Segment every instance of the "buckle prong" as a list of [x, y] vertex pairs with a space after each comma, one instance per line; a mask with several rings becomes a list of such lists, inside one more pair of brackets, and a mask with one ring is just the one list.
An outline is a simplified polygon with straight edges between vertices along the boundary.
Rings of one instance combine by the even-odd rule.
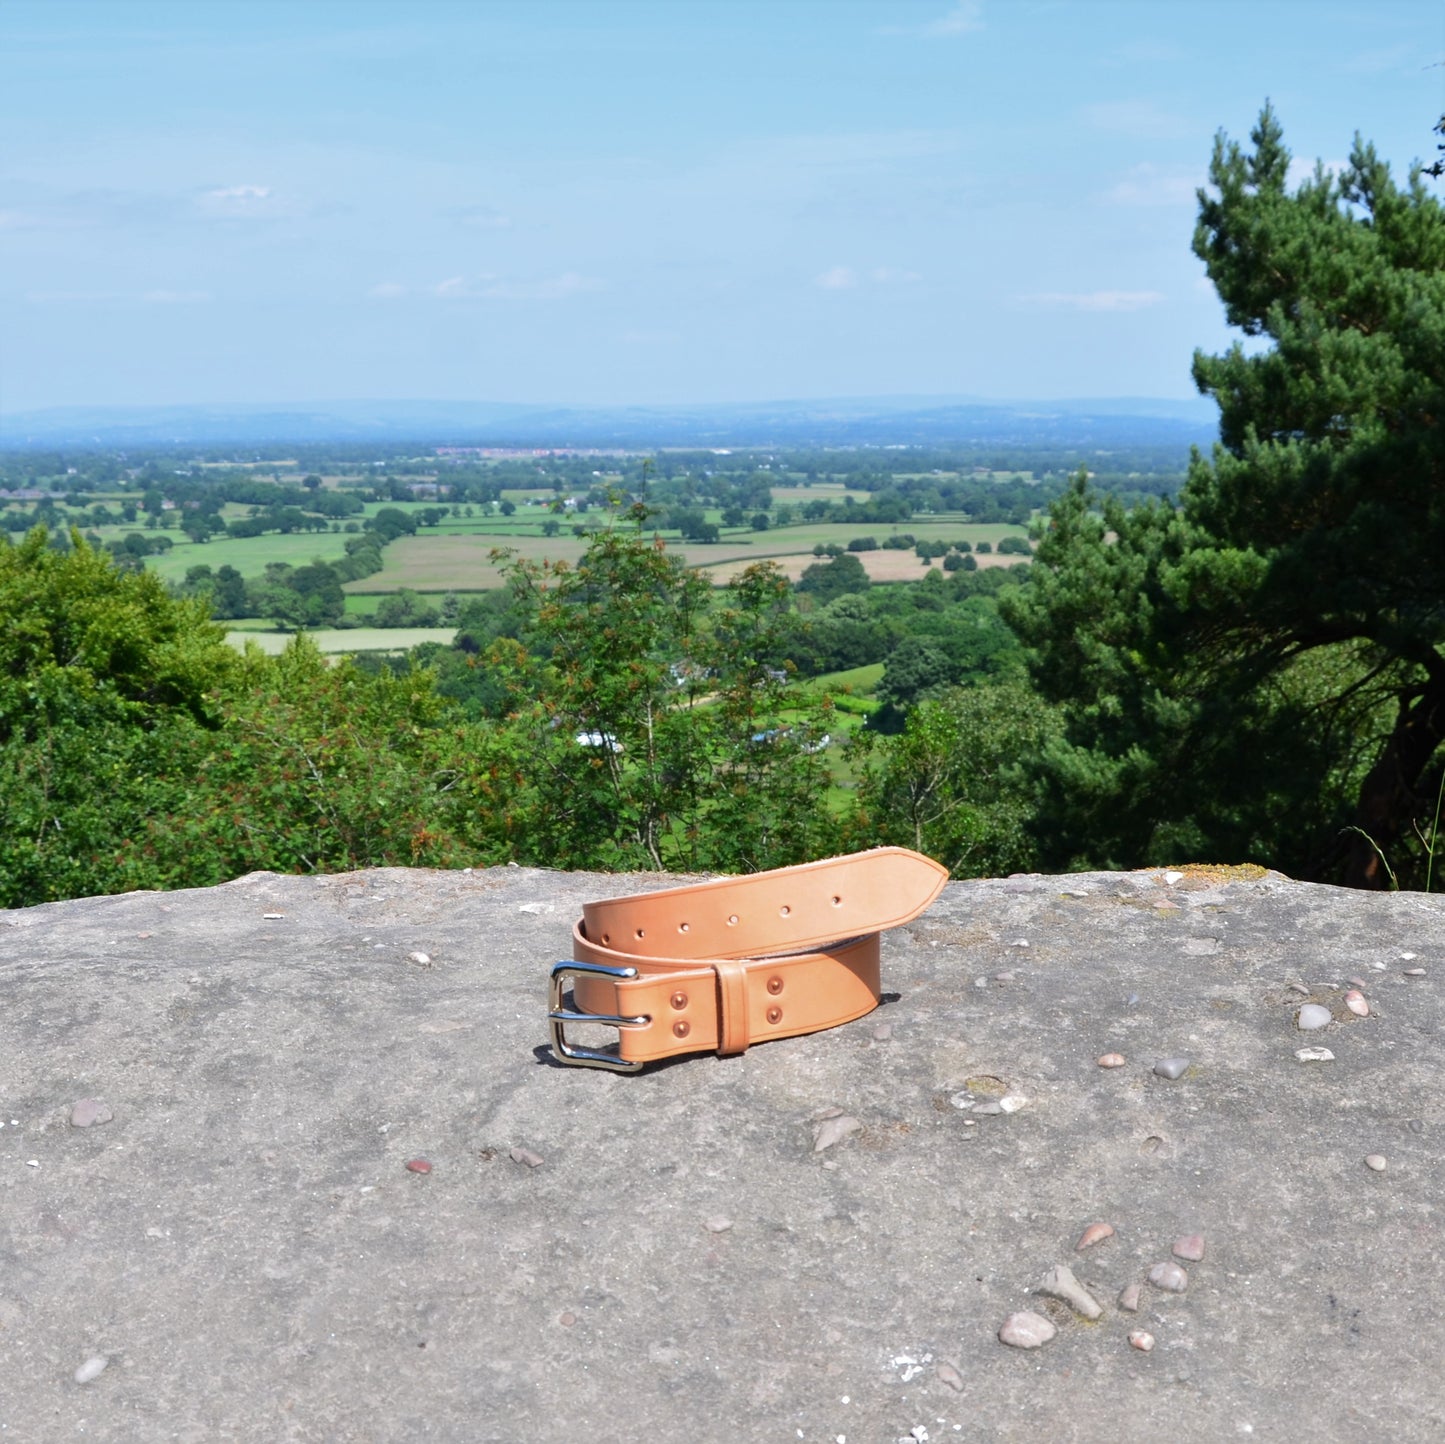
[[562, 1007], [564, 988], [568, 977], [575, 974], [604, 976], [617, 980], [634, 980], [639, 974], [635, 967], [615, 967], [564, 959], [553, 966], [550, 976], [549, 1026], [553, 1051], [560, 1061], [573, 1066], [598, 1068], [618, 1072], [638, 1072], [643, 1067], [643, 1063], [621, 1059], [612, 1053], [568, 1045], [563, 1029], [568, 1022], [588, 1022], [621, 1028], [645, 1026], [652, 1021], [650, 1015], [633, 1016], [598, 1014]]

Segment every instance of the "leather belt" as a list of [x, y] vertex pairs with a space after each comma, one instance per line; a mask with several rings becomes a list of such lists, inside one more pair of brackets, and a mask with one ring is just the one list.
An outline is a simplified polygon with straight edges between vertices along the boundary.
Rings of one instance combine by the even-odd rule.
[[[946, 868], [915, 851], [889, 847], [766, 872], [588, 903], [573, 931], [573, 957], [552, 968], [549, 1018], [553, 1053], [565, 1063], [631, 1072], [654, 1060], [701, 1050], [734, 1055], [759, 1042], [809, 1033], [854, 1020], [874, 1009], [880, 998], [880, 931], [913, 920], [935, 900], [949, 876]], [[604, 1023], [620, 1030], [615, 1053], [568, 1044], [564, 1027], [570, 1023]], [[564, 988], [571, 981], [573, 1005], [564, 1007]]]

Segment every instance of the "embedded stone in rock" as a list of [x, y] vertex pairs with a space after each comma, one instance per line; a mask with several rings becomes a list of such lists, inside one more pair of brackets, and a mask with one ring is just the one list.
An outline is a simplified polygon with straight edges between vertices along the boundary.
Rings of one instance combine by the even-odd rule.
[[533, 1168], [541, 1166], [544, 1161], [540, 1155], [529, 1149], [519, 1146], [509, 1149], [509, 1156], [512, 1161]]
[[1124, 1066], [1126, 1061], [1123, 1055], [1116, 1053], [1106, 1053], [1096, 1060], [1098, 1066], [1107, 1069], [1112, 1069]]
[[73, 1376], [76, 1383], [84, 1385], [98, 1378], [108, 1368], [109, 1360], [106, 1356], [97, 1354], [89, 1357], [76, 1369]]
[[1330, 1049], [1323, 1047], [1311, 1047], [1296, 1050], [1295, 1056], [1299, 1062], [1319, 1062], [1334, 1061], [1335, 1056]]
[[961, 1374], [954, 1366], [945, 1361], [938, 1364], [936, 1368], [936, 1376], [940, 1382], [956, 1392], [962, 1392], [964, 1388], [964, 1382]]
[[1137, 1312], [1140, 1305], [1142, 1286], [1138, 1283], [1132, 1283], [1124, 1288], [1118, 1296], [1117, 1304], [1120, 1309], [1130, 1312]]
[[82, 1098], [73, 1105], [69, 1121], [73, 1127], [84, 1128], [112, 1121], [114, 1116], [110, 1106], [101, 1098]]
[[840, 1115], [823, 1120], [815, 1130], [813, 1153], [821, 1152], [834, 1145], [854, 1132], [861, 1130], [862, 1126], [860, 1121], [850, 1115]]
[[1026, 1310], [1010, 1314], [999, 1329], [998, 1336], [1001, 1342], [1011, 1347], [1023, 1349], [1036, 1349], [1056, 1337], [1057, 1329], [1050, 1320], [1035, 1312]]
[[1075, 1246], [1076, 1251], [1083, 1251], [1114, 1235], [1115, 1230], [1111, 1225], [1105, 1222], [1095, 1222], [1086, 1227]]
[[408, 961], [418, 966], [427, 967], [431, 965], [432, 960], [429, 954], [423, 951], [418, 950], [408, 954]]
[[1191, 1262], [1198, 1262], [1203, 1260], [1205, 1253], [1205, 1243], [1204, 1236], [1198, 1233], [1179, 1237], [1174, 1241], [1171, 1251], [1176, 1258]]
[[1321, 1005], [1312, 1003], [1301, 1006], [1297, 1016], [1297, 1027], [1304, 1031], [1316, 1030], [1325, 1027], [1333, 1020], [1329, 1009]]
[[1087, 1319], [1094, 1320], [1100, 1317], [1103, 1311], [1102, 1307], [1080, 1283], [1070, 1269], [1064, 1265], [1057, 1265], [1048, 1271], [1039, 1286], [1039, 1292], [1061, 1300]]
[[1372, 1171], [1381, 1172], [1385, 1171], [1387, 1167], [1387, 1159], [1382, 1155], [1376, 1154], [1372, 1154], [1365, 1157], [1364, 1161], [1367, 1167]]
[[1160, 1289], [1170, 1292], [1181, 1293], [1186, 1290], [1188, 1283], [1188, 1273], [1176, 1263], [1165, 1261], [1152, 1266], [1148, 1276], [1149, 1282]]
[[1155, 1337], [1145, 1330], [1134, 1330], [1129, 1333], [1128, 1342], [1135, 1349], [1144, 1352], [1150, 1352], [1155, 1346]]
[[1357, 1016], [1366, 1017], [1370, 1015], [1370, 1008], [1368, 1002], [1358, 989], [1353, 989], [1345, 994], [1345, 1002], [1350, 1011]]
[[716, 1216], [706, 1220], [703, 1228], [712, 1233], [721, 1233], [730, 1230], [733, 1226], [732, 1220], [724, 1216]]
[[1182, 1076], [1189, 1067], [1190, 1060], [1186, 1057], [1171, 1057], [1157, 1061], [1153, 1070], [1156, 1075], [1169, 1080], [1176, 1080]]
[[418, 1174], [429, 1174], [432, 1170], [432, 1164], [424, 1158], [415, 1158], [406, 1162], [405, 1167], [407, 1171]]

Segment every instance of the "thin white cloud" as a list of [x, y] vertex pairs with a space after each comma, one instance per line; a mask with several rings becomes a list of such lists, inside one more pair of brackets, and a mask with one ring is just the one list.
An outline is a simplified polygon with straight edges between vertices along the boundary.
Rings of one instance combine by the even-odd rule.
[[490, 230], [510, 229], [513, 224], [512, 218], [497, 208], [489, 206], [474, 206], [460, 209], [452, 213], [458, 223], [471, 229]]
[[369, 298], [380, 299], [393, 299], [401, 297], [408, 293], [408, 288], [404, 285], [394, 282], [383, 282], [372, 286], [366, 293]]
[[1117, 100], [1090, 104], [1083, 107], [1081, 113], [1086, 123], [1098, 129], [1144, 139], [1177, 139], [1190, 137], [1198, 133], [1200, 127], [1185, 118], [1164, 110], [1152, 100]]
[[1024, 301], [1044, 307], [1092, 312], [1133, 312], [1159, 304], [1166, 299], [1165, 294], [1155, 291], [1131, 291], [1102, 290], [1084, 293], [1044, 292], [1020, 297]]
[[488, 274], [469, 279], [461, 275], [450, 277], [434, 286], [431, 291], [438, 299], [461, 300], [553, 301], [600, 289], [604, 282], [569, 270], [557, 276], [532, 280], [507, 279]]
[[874, 268], [869, 274], [870, 281], [880, 285], [914, 284], [922, 279], [920, 273], [904, 268], [884, 266]]
[[980, 0], [958, 0], [948, 13], [924, 26], [923, 34], [933, 36], [957, 35], [976, 32], [985, 28]]
[[245, 183], [211, 188], [203, 191], [196, 198], [197, 207], [205, 215], [221, 218], [242, 218], [269, 217], [279, 213], [279, 198], [271, 187], [258, 184]]
[[1197, 189], [1205, 184], [1204, 174], [1170, 169], [1145, 162], [1133, 166], [1124, 177], [1103, 194], [1109, 203], [1131, 206], [1192, 206], [1195, 202]]
[[814, 284], [821, 289], [830, 290], [843, 290], [856, 288], [858, 284], [858, 277], [856, 272], [848, 266], [836, 265], [814, 277]]
[[982, 15], [982, 0], [955, 0], [953, 7], [944, 14], [933, 20], [919, 25], [886, 25], [878, 27], [878, 34], [919, 37], [948, 37], [978, 32], [986, 28]]

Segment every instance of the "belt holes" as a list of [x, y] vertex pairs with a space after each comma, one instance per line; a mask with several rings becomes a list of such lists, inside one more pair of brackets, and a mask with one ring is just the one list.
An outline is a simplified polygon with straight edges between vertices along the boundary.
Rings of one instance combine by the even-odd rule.
[[766, 985], [769, 993], [776, 996], [782, 992], [784, 986], [783, 979], [777, 975], [769, 978]]
[[690, 1032], [690, 1024], [682, 1019], [673, 1024], [672, 1030], [675, 1036], [681, 1039], [687, 1037]]
[[768, 1008], [766, 1015], [767, 1020], [770, 1025], [776, 1025], [782, 1020], [782, 1008], [775, 1006]]
[[835, 895], [831, 897], [831, 904], [836, 907], [842, 905], [842, 900], [840, 896]]
[[680, 1011], [687, 1007], [688, 1001], [688, 996], [685, 992], [677, 991], [671, 995], [670, 1002], [673, 1009]]
[[689, 931], [689, 924], [686, 922], [682, 922], [678, 924], [678, 932], [684, 934]]
[[739, 920], [736, 914], [728, 916], [727, 921], [727, 926], [736, 926]]
[[779, 916], [787, 918], [790, 914], [791, 910], [790, 906], [785, 904], [779, 909]]

